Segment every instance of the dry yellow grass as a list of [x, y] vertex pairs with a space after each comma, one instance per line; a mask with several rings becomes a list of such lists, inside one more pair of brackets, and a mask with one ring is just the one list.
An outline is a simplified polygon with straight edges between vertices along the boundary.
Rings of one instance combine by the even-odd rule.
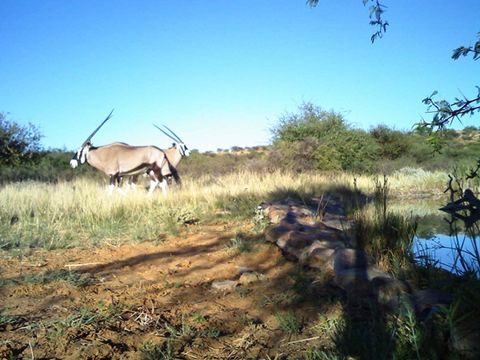
[[[164, 197], [159, 190], [149, 196], [142, 188], [122, 194], [116, 192], [110, 195], [106, 187], [85, 179], [51, 184], [30, 182], [10, 184], [0, 187], [0, 247], [7, 248], [36, 246], [49, 248], [98, 245], [105, 241], [117, 243], [160, 239], [163, 231], [175, 232], [178, 225], [190, 219], [209, 220], [218, 209], [226, 209], [236, 215], [247, 217], [254, 212], [257, 203], [271, 198], [273, 193], [284, 194], [293, 193], [319, 196], [328, 189], [340, 187], [353, 188], [354, 178], [358, 189], [365, 193], [373, 193], [375, 186], [375, 178], [371, 176], [354, 176], [346, 173], [330, 174], [294, 174], [281, 172], [260, 174], [247, 172], [239, 172], [219, 177], [207, 176], [195, 179], [185, 179], [182, 187], [171, 186], [168, 196]], [[447, 177], [445, 173], [412, 172], [396, 173], [388, 179], [390, 194], [425, 193], [442, 193]]]

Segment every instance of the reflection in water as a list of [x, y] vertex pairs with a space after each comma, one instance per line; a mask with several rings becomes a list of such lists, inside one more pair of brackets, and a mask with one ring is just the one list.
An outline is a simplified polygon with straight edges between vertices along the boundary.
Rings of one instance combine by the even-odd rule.
[[480, 278], [480, 257], [478, 245], [478, 239], [480, 235], [480, 203], [471, 192], [465, 191], [465, 196], [444, 206], [446, 202], [439, 200], [431, 202], [422, 200], [421, 203], [410, 203], [392, 204], [391, 210], [404, 215], [409, 215], [418, 222], [417, 234], [414, 240], [413, 251], [419, 264], [437, 266], [458, 274], [469, 272], [473, 273]]
[[437, 234], [432, 238], [426, 238], [416, 237], [414, 240], [413, 251], [419, 263], [426, 266], [430, 265], [437, 266], [457, 274], [462, 274], [466, 272], [473, 272], [478, 276], [480, 275], [478, 250], [476, 241], [476, 237], [471, 237], [463, 232], [451, 235], [443, 234]]

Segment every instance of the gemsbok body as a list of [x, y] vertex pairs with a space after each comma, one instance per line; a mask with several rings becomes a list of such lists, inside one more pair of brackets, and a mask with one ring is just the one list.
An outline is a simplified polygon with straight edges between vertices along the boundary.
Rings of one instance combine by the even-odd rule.
[[[96, 147], [91, 144], [91, 139], [95, 134], [111, 116], [113, 109], [110, 114], [84, 142], [72, 158], [70, 162], [71, 167], [74, 168], [86, 162], [110, 177], [110, 193], [119, 184], [122, 177], [127, 176], [133, 176], [148, 172], [151, 179], [149, 193], [153, 192], [158, 183], [162, 188], [163, 193], [166, 194], [167, 185], [166, 176], [173, 176], [176, 180], [178, 176], [176, 169], [171, 164], [165, 151], [155, 146], [132, 146], [125, 143], [117, 142], [107, 145]], [[183, 145], [183, 152], [187, 151], [185, 145]]]
[[[161, 187], [164, 192], [168, 186], [166, 179], [167, 178], [173, 177], [177, 184], [181, 184], [181, 179], [177, 171], [177, 166], [182, 158], [189, 155], [189, 150], [182, 140], [170, 129], [164, 125], [163, 125], [171, 134], [168, 133], [156, 125], [154, 126], [175, 142], [173, 144], [169, 149], [162, 149], [167, 159], [166, 165], [162, 167], [161, 172], [162, 177], [160, 183], [156, 179], [155, 172], [150, 169], [147, 170], [147, 174], [151, 177], [150, 188], [154, 189], [157, 184]], [[135, 186], [139, 175], [133, 175], [129, 181], [132, 186]]]

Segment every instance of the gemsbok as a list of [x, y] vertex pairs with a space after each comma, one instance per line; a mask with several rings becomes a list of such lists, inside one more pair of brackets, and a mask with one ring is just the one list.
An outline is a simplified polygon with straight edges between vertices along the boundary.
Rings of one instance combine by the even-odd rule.
[[[162, 180], [159, 184], [165, 194], [168, 184], [166, 178], [173, 177], [177, 184], [181, 184], [181, 179], [177, 171], [177, 167], [180, 161], [183, 157], [188, 156], [190, 152], [188, 148], [178, 135], [177, 135], [169, 128], [165, 125], [162, 125], [170, 134], [165, 131], [157, 125], [152, 124], [174, 142], [170, 148], [166, 149], [162, 149], [166, 157], [168, 166], [164, 166], [161, 172]], [[155, 175], [152, 169], [147, 169], [146, 173], [151, 177], [151, 186], [155, 187]], [[129, 178], [129, 185], [135, 187], [138, 179], [138, 173]]]
[[91, 140], [96, 133], [110, 118], [113, 112], [113, 109], [106, 119], [89, 135], [72, 158], [70, 164], [72, 168], [76, 168], [79, 164], [83, 164], [86, 162], [110, 177], [110, 193], [114, 190], [115, 186], [119, 184], [122, 177], [127, 176], [133, 176], [147, 172], [151, 178], [149, 190], [149, 193], [153, 192], [159, 183], [165, 196], [166, 195], [167, 183], [166, 176], [173, 176], [176, 180], [179, 179], [176, 169], [170, 162], [166, 152], [155, 146], [132, 146], [125, 143], [117, 142], [107, 145], [96, 147], [92, 145]]

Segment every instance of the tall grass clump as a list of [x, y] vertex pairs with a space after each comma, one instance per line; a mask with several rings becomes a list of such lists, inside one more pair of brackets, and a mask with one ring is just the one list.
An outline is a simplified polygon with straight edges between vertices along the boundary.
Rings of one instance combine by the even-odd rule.
[[353, 230], [358, 247], [364, 249], [372, 258], [374, 262], [385, 268], [385, 270], [394, 272], [397, 276], [406, 269], [411, 268], [413, 261], [412, 246], [416, 228], [416, 223], [412, 217], [408, 217], [389, 211], [389, 201], [390, 191], [388, 178], [384, 176], [382, 180], [378, 178], [374, 179], [375, 186], [375, 190], [373, 194], [373, 202], [366, 207], [355, 212], [354, 217], [355, 218]]
[[[149, 197], [142, 187], [122, 195], [116, 192], [108, 194], [106, 184], [102, 185], [97, 181], [83, 178], [55, 183], [23, 182], [6, 184], [0, 187], [0, 248], [5, 250], [15, 248], [43, 248], [47, 249], [98, 246], [104, 244], [119, 244], [142, 241], [160, 241], [167, 234], [178, 234], [184, 224], [207, 222], [222, 215], [227, 222], [233, 218], [243, 221], [254, 218], [257, 205], [263, 201], [275, 201], [289, 194], [300, 199], [307, 199], [311, 196], [321, 194], [329, 189], [348, 188], [352, 186], [354, 175], [346, 173], [315, 173], [297, 174], [285, 172], [257, 173], [244, 170], [220, 176], [204, 175], [194, 179], [184, 178], [182, 187], [171, 186], [168, 196], [163, 197], [159, 190]], [[369, 193], [373, 190], [371, 176], [355, 176], [358, 191]], [[391, 181], [392, 194], [396, 191], [397, 182]]]
[[390, 188], [392, 191], [392, 195], [397, 196], [408, 196], [426, 194], [436, 196], [442, 196], [446, 184], [448, 180], [448, 174], [444, 171], [429, 171], [419, 168], [405, 167], [392, 173], [389, 177]]
[[95, 246], [103, 243], [118, 244], [135, 241], [158, 240], [166, 232], [175, 232], [172, 222], [179, 227], [190, 218], [200, 218], [203, 209], [195, 199], [179, 201], [177, 195], [173, 193], [165, 200], [159, 193], [149, 197], [142, 191], [132, 192], [125, 195], [115, 194], [109, 195], [106, 190], [97, 183], [84, 180], [54, 184], [30, 183], [20, 183], [5, 185], [0, 191], [0, 245], [2, 249], [39, 247], [46, 249]]

